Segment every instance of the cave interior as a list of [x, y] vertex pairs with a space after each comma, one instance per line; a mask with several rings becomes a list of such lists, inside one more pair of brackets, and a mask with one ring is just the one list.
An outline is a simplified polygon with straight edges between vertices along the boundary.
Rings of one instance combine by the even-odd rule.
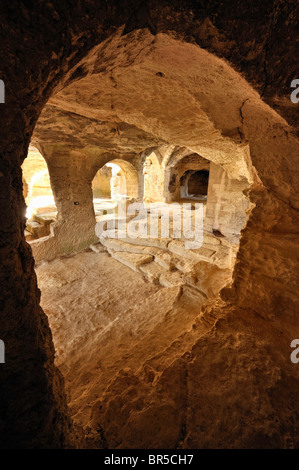
[[[298, 330], [298, 131], [296, 107], [289, 98], [289, 84], [297, 71], [295, 63], [298, 4], [292, 1], [271, 3], [233, 1], [234, 13], [225, 2], [203, 2], [203, 9], [195, 2], [104, 2], [74, 0], [71, 11], [66, 1], [37, 2], [34, 8], [20, 1], [1, 5], [3, 30], [0, 34], [5, 55], [1, 66], [6, 100], [1, 106], [0, 201], [1, 205], [0, 248], [1, 266], [0, 289], [1, 324], [0, 337], [5, 343], [5, 364], [1, 364], [0, 432], [2, 448], [165, 448], [299, 448], [298, 409], [299, 367], [290, 361], [290, 343]], [[190, 223], [190, 233], [202, 232], [199, 245], [186, 244], [189, 232], [177, 229], [184, 216]], [[141, 207], [136, 236], [136, 207]]]

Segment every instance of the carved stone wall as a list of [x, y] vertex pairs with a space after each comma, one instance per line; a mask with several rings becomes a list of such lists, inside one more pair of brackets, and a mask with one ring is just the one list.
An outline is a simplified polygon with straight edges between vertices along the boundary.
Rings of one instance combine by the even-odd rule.
[[[110, 447], [270, 447], [298, 447], [298, 369], [289, 360], [289, 344], [298, 328], [298, 259], [298, 171], [297, 108], [289, 100], [289, 84], [296, 74], [298, 3], [292, 0], [271, 2], [237, 0], [230, 2], [148, 1], [96, 2], [38, 1], [32, 10], [30, 3], [15, 1], [1, 3], [1, 78], [5, 82], [6, 100], [1, 106], [0, 205], [1, 216], [0, 335], [6, 346], [6, 363], [0, 367], [1, 381], [0, 421], [1, 447], [54, 448], [84, 445], [77, 440], [68, 413], [62, 375], [54, 364], [54, 349], [46, 315], [39, 306], [40, 293], [37, 286], [32, 251], [24, 239], [25, 215], [21, 166], [26, 157], [30, 140], [43, 144], [59, 216], [60, 246], [50, 246], [54, 255], [80, 248], [82, 230], [86, 241], [93, 239], [94, 221], [91, 182], [95, 172], [95, 160], [107, 161], [107, 152], [124, 153], [129, 159], [147, 148], [165, 144], [187, 147], [223, 168], [230, 179], [246, 179], [251, 189], [245, 189], [255, 206], [242, 233], [232, 287], [222, 292], [222, 299], [212, 310], [215, 326], [167, 364], [154, 383], [149, 382], [145, 364], [138, 376], [130, 371], [122, 371], [103, 396], [102, 412], [94, 411], [95, 417], [104, 428]], [[47, 151], [47, 138], [56, 142], [52, 152]], [[121, 407], [115, 415], [115, 402]]]

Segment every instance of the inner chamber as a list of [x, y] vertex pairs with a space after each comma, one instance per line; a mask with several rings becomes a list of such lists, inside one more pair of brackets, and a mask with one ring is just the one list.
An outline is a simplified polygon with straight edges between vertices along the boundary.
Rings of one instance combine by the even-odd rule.
[[[179, 345], [176, 354], [182, 353], [207, 326], [196, 332], [191, 329], [207, 305], [219, 301], [221, 289], [231, 285], [241, 234], [253, 206], [247, 196], [254, 178], [248, 158], [248, 147], [238, 139], [240, 134], [227, 138], [217, 130], [209, 113], [190, 98], [192, 82], [178, 58], [189, 55], [195, 71], [200, 74], [201, 49], [190, 45], [182, 45], [161, 34], [155, 49], [127, 67], [124, 72], [121, 64], [113, 70], [113, 81], [106, 50], [99, 47], [93, 54], [95, 65], [85, 77], [70, 84], [55, 94], [45, 107], [36, 126], [28, 156], [23, 165], [24, 194], [28, 205], [26, 235], [34, 254], [42, 307], [48, 316], [56, 352], [56, 362], [65, 377], [69, 405], [73, 419], [88, 432], [100, 447], [108, 442], [98, 430], [104, 426], [109, 436], [110, 396], [123, 380], [128, 388], [138, 376], [145, 388], [156, 381], [161, 373], [174, 360], [170, 353], [174, 344]], [[200, 248], [187, 249], [184, 236], [177, 237], [172, 229], [186, 206], [191, 214], [192, 227], [196, 230], [195, 215], [199, 204], [203, 206], [203, 240]], [[178, 209], [169, 216], [170, 236], [151, 236], [151, 213], [158, 213], [160, 222], [166, 207]], [[146, 233], [133, 239], [129, 235], [134, 214], [127, 209], [138, 202], [144, 206], [138, 222], [147, 226]], [[126, 37], [116, 37], [120, 47], [140, 48], [133, 35]], [[107, 59], [107, 71], [97, 72], [97, 63]], [[128, 211], [119, 219], [119, 201]], [[99, 238], [94, 231], [99, 222], [104, 229]], [[163, 53], [174, 60], [163, 66]], [[236, 74], [228, 68], [222, 71], [224, 82], [227, 74]], [[142, 40], [147, 46], [149, 33], [145, 32]], [[209, 56], [214, 68], [218, 66], [217, 60]], [[110, 436], [109, 445], [115, 445], [114, 437]], [[116, 227], [112, 237], [110, 226]]]

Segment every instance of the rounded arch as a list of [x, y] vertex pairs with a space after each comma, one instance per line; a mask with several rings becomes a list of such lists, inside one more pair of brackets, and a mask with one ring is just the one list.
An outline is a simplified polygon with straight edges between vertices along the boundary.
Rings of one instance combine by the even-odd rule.
[[198, 196], [207, 196], [208, 192], [209, 174], [209, 170], [205, 169], [201, 169], [203, 170], [198, 170], [190, 172], [188, 175], [185, 183], [187, 187], [187, 196], [193, 196], [197, 197]]
[[125, 160], [119, 159], [113, 159], [103, 165], [96, 173], [93, 179], [92, 185], [93, 187], [93, 195], [94, 199], [98, 198], [107, 198], [116, 199], [120, 197], [133, 198], [137, 198], [139, 190], [139, 181], [137, 169], [135, 168], [133, 164]]
[[[204, 171], [209, 172], [211, 162], [199, 155], [193, 153], [186, 155], [186, 150], [182, 149], [182, 153], [176, 150], [170, 159], [168, 168], [166, 170], [168, 177], [166, 181], [165, 189], [168, 193], [170, 200], [175, 201], [197, 194], [195, 191], [189, 191], [188, 184], [189, 180], [193, 174], [199, 171]], [[206, 189], [205, 195], [207, 195], [207, 191]]]

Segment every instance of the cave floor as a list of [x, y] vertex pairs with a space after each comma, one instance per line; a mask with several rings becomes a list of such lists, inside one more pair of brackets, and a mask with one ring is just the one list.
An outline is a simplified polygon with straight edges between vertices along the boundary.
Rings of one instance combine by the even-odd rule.
[[87, 251], [72, 256], [59, 258], [49, 262], [43, 262], [36, 266], [38, 284], [41, 291], [41, 305], [48, 317], [53, 336], [56, 353], [56, 364], [64, 375], [69, 405], [74, 420], [79, 424], [87, 427], [91, 425], [91, 411], [110, 383], [120, 371], [130, 370], [137, 374], [146, 362], [157, 377], [177, 357], [188, 349], [192, 340], [192, 327], [199, 312], [203, 300], [197, 293], [182, 287], [163, 287], [147, 282], [141, 275], [112, 258], [105, 252], [98, 253]]

